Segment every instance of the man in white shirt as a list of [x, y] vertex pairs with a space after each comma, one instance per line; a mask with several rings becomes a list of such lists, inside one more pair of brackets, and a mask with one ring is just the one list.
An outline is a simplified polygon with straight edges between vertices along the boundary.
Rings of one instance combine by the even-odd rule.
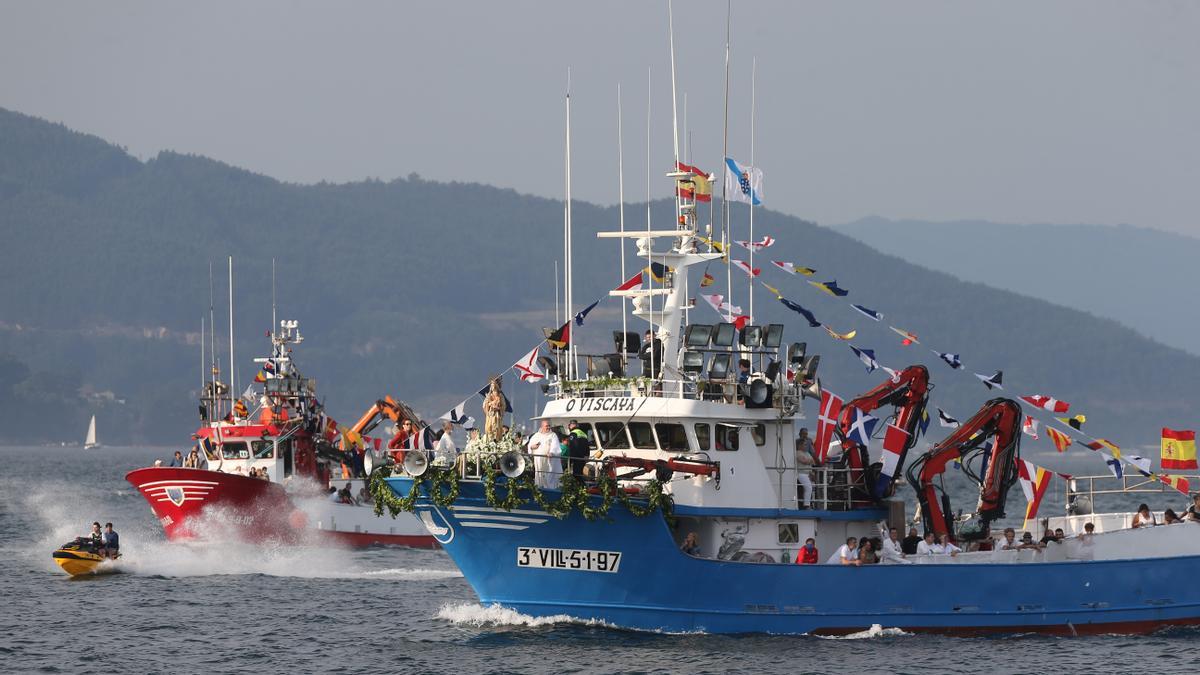
[[839, 547], [832, 557], [826, 563], [831, 564], [852, 565], [857, 566], [861, 564], [858, 558], [857, 537], [849, 537], [843, 545]]
[[952, 543], [948, 534], [942, 534], [939, 542], [931, 547], [932, 554], [937, 555], [946, 555], [955, 556], [963, 550]]
[[1016, 550], [1019, 546], [1019, 545], [1015, 538], [1015, 531], [1012, 527], [1004, 529], [1003, 537], [996, 542], [994, 546], [994, 550]]
[[811, 467], [815, 465], [814, 448], [812, 443], [808, 436], [807, 428], [801, 428], [795, 442], [796, 474], [798, 485], [803, 488], [803, 509], [811, 508], [813, 489], [813, 485], [811, 477]]
[[880, 555], [883, 563], [907, 563], [904, 557], [896, 528], [887, 528], [881, 523], [881, 546]]
[[560, 483], [562, 470], [560, 441], [555, 433], [551, 430], [549, 421], [544, 419], [540, 423], [539, 431], [531, 436], [527, 445], [528, 451], [533, 457], [536, 485], [542, 489], [557, 489]]
[[922, 556], [932, 555], [934, 553], [933, 549], [936, 546], [933, 533], [927, 532], [922, 541], [918, 543], [917, 550], [917, 555]]
[[441, 467], [453, 467], [457, 459], [457, 449], [453, 437], [453, 423], [449, 421], [444, 421], [442, 434], [434, 448], [434, 464]]

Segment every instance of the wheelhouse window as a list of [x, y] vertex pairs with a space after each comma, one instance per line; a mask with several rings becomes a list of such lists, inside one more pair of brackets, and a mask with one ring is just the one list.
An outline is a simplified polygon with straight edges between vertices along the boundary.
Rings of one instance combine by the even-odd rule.
[[696, 423], [694, 426], [697, 442], [698, 451], [708, 451], [711, 447], [711, 426], [706, 423]]
[[797, 523], [782, 523], [778, 525], [778, 543], [783, 544], [792, 544], [799, 543], [799, 528]]
[[724, 423], [718, 423], [716, 426], [716, 450], [721, 451], [734, 451], [738, 450], [739, 442], [739, 430], [736, 425]]
[[766, 442], [766, 428], [764, 423], [757, 423], [752, 429], [752, 436], [754, 441], [757, 446], [763, 446]]
[[221, 447], [222, 459], [249, 459], [249, 450], [244, 442], [224, 442]]
[[632, 438], [634, 447], [638, 449], [657, 449], [653, 432], [649, 423], [645, 422], [631, 422], [627, 425]]
[[660, 447], [664, 450], [671, 451], [686, 451], [688, 448], [688, 441], [683, 424], [669, 423], [660, 423], [655, 425], [655, 431], [657, 435]]
[[620, 422], [596, 422], [595, 426], [597, 439], [601, 447], [606, 450], [619, 449], [630, 449], [629, 440], [625, 433], [625, 425]]
[[254, 459], [273, 459], [275, 455], [274, 452], [274, 441], [264, 440], [250, 442], [253, 453]]

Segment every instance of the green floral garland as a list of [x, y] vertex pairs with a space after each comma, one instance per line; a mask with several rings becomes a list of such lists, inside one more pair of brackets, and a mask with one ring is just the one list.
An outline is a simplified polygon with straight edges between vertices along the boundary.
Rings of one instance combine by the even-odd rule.
[[[522, 491], [527, 491], [535, 503], [548, 514], [562, 520], [576, 510], [588, 521], [607, 518], [613, 504], [618, 501], [635, 517], [645, 517], [659, 509], [669, 522], [673, 522], [673, 503], [670, 496], [664, 492], [662, 482], [655, 480], [647, 482], [642, 494], [647, 495], [644, 503], [631, 497], [626, 490], [620, 488], [617, 479], [604, 473], [595, 483], [601, 500], [594, 506], [587, 485], [570, 473], [562, 475], [560, 497], [551, 501], [528, 474], [506, 481], [502, 498], [498, 495], [496, 478], [500, 474], [497, 470], [489, 468], [484, 471], [482, 480], [486, 502], [494, 508], [510, 511], [517, 509], [531, 501], [521, 496]], [[454, 467], [444, 469], [431, 466], [425, 474], [414, 479], [407, 495], [399, 497], [386, 481], [392, 474], [391, 467], [382, 467], [370, 476], [368, 489], [375, 503], [375, 516], [382, 516], [385, 508], [393, 519], [401, 512], [414, 512], [424, 484], [429, 500], [441, 508], [447, 508], [454, 504], [460, 493], [460, 479]]]

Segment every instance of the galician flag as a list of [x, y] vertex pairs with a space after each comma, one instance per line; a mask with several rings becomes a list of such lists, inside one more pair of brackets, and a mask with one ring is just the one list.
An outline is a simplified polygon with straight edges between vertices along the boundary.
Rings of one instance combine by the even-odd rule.
[[731, 201], [738, 201], [748, 203], [757, 206], [762, 204], [762, 185], [763, 175], [761, 169], [741, 165], [731, 158], [727, 157], [725, 179], [726, 191]]

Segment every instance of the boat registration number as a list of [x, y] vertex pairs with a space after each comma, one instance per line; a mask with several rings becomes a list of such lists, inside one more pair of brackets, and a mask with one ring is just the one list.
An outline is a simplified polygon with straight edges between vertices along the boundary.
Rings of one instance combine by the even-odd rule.
[[531, 547], [517, 547], [517, 566], [522, 567], [617, 573], [622, 556], [621, 552]]

